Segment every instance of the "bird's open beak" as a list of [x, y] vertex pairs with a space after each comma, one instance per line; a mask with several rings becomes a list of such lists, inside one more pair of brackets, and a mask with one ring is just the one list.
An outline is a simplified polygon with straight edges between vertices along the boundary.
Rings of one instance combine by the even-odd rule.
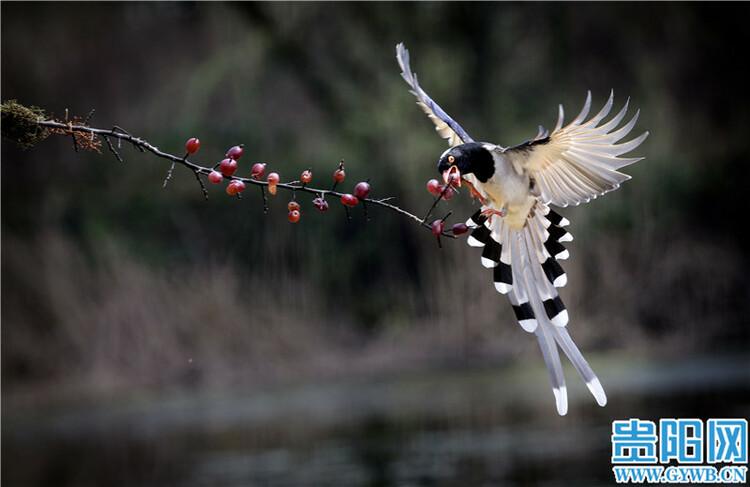
[[443, 176], [444, 182], [448, 185], [454, 185], [460, 187], [461, 185], [461, 175], [459, 169], [454, 165], [447, 170], [443, 172]]

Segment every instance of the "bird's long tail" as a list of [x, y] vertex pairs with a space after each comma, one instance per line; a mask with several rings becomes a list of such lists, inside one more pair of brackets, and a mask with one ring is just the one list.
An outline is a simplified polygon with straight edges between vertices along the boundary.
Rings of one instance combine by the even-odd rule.
[[536, 334], [550, 375], [558, 412], [561, 416], [567, 413], [567, 392], [558, 347], [564, 352], [584, 380], [600, 407], [607, 403], [606, 395], [597, 377], [567, 332], [568, 313], [556, 290], [565, 285], [568, 279], [558, 261], [568, 258], [568, 253], [561, 242], [572, 240], [572, 236], [562, 227], [568, 224], [567, 220], [539, 201], [528, 216], [524, 227], [518, 230], [509, 228], [499, 216], [486, 217], [482, 215], [483, 207], [466, 222], [473, 230], [468, 240], [470, 246], [483, 248], [481, 263], [486, 267], [492, 269], [495, 286], [498, 292], [508, 295], [519, 323], [525, 330]]

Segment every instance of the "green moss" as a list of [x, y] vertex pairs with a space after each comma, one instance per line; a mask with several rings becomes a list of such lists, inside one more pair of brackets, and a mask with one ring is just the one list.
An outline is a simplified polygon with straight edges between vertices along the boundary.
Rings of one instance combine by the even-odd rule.
[[28, 108], [16, 102], [16, 100], [9, 100], [2, 103], [2, 117], [0, 126], [3, 137], [13, 141], [23, 149], [30, 147], [39, 141], [47, 137], [49, 133], [47, 129], [39, 126], [37, 123], [45, 119], [44, 111], [40, 108], [32, 106]]

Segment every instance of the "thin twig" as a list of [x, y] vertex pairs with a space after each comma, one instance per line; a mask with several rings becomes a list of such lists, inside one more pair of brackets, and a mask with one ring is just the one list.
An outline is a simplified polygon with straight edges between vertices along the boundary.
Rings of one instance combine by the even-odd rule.
[[173, 171], [175, 167], [176, 162], [174, 161], [172, 161], [171, 166], [168, 172], [165, 181], [164, 179], [163, 187], [166, 187], [168, 182], [171, 180]]
[[267, 213], [269, 208], [268, 207], [268, 202], [264, 186], [260, 186], [260, 190], [262, 197], [264, 212], [265, 213]]
[[202, 189], [204, 196], [205, 199], [208, 200], [208, 191], [205, 185], [201, 179], [200, 178], [200, 174], [198, 171], [194, 171], [194, 174], [196, 178]]
[[68, 122], [67, 127], [69, 131], [69, 132], [72, 136], [74, 150], [79, 153], [79, 150], [77, 140], [74, 134], [72, 122]]
[[118, 160], [120, 162], [124, 162], [123, 160], [117, 151], [112, 144], [109, 137], [107, 135], [103, 135], [103, 137], [107, 143], [110, 150], [115, 156]]
[[82, 124], [84, 125], [88, 125], [88, 123], [93, 115], [95, 111], [96, 110], [92, 108], [88, 115], [87, 116], [83, 121]]

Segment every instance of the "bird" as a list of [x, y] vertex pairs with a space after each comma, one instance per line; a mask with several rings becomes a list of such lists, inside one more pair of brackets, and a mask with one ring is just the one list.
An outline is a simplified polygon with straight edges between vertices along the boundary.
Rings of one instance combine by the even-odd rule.
[[497, 291], [508, 296], [516, 318], [523, 330], [536, 335], [549, 373], [558, 415], [565, 416], [568, 410], [567, 390], [558, 347], [569, 359], [600, 406], [606, 406], [607, 397], [602, 384], [568, 333], [568, 312], [557, 291], [567, 283], [567, 277], [559, 262], [568, 258], [569, 253], [563, 244], [574, 239], [565, 228], [570, 221], [550, 208], [582, 204], [617, 188], [631, 177], [617, 170], [643, 159], [643, 157], [619, 157], [638, 147], [648, 136], [648, 131], [626, 142], [619, 142], [631, 132], [637, 121], [640, 110], [626, 123], [620, 127], [629, 106], [629, 97], [622, 109], [608, 121], [602, 123], [613, 107], [613, 90], [602, 109], [588, 119], [592, 100], [590, 90], [580, 114], [563, 127], [564, 107], [559, 105], [557, 124], [551, 133], [540, 126], [535, 137], [521, 144], [505, 147], [493, 143], [476, 141], [423, 91], [410, 67], [409, 50], [400, 42], [395, 50], [402, 76], [417, 99], [417, 103], [435, 125], [436, 132], [448, 142], [449, 147], [439, 158], [437, 167], [447, 185], [461, 186], [462, 182], [481, 203], [481, 207], [465, 222], [471, 231], [467, 239], [468, 245], [482, 249], [481, 265], [492, 270], [494, 285]]

